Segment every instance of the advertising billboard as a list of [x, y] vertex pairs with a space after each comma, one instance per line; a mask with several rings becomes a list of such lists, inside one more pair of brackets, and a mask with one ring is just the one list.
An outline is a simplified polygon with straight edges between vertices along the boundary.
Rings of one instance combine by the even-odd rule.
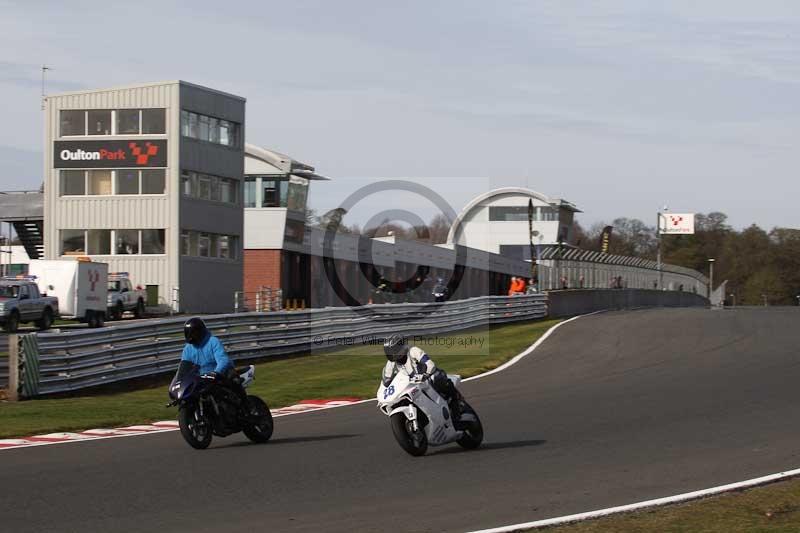
[[695, 234], [694, 218], [696, 216], [692, 213], [688, 214], [684, 213], [661, 213], [659, 216], [659, 234]]
[[167, 140], [142, 140], [92, 140], [58, 141], [54, 142], [53, 163], [55, 168], [116, 168], [167, 167]]

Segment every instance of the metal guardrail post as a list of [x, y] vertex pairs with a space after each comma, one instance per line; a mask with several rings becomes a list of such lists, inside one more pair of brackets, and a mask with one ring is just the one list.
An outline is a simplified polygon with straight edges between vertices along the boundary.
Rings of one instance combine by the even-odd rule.
[[7, 400], [14, 402], [19, 400], [19, 386], [19, 336], [16, 334], [11, 334], [8, 338], [8, 351], [8, 385]]

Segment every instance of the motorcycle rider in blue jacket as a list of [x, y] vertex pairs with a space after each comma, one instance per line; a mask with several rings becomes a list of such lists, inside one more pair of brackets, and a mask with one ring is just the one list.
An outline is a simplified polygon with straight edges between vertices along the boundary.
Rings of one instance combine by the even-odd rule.
[[225, 386], [232, 390], [243, 399], [246, 399], [246, 393], [239, 383], [234, 367], [223, 346], [219, 339], [211, 334], [202, 319], [194, 317], [184, 323], [184, 335], [186, 342], [180, 359], [198, 365], [200, 374], [219, 381]]

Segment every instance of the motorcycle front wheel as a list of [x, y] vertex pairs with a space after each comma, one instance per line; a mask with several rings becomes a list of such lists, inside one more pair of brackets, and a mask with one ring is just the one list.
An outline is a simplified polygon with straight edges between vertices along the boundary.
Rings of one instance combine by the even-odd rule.
[[259, 420], [258, 422], [245, 425], [243, 429], [244, 434], [252, 441], [256, 443], [265, 443], [270, 440], [273, 433], [274, 427], [273, 419], [270, 411], [267, 405], [263, 400], [256, 396], [247, 396], [248, 406], [248, 415], [253, 419]]
[[425, 433], [421, 430], [414, 432], [412, 428], [411, 423], [404, 414], [398, 413], [391, 416], [390, 420], [393, 433], [399, 445], [408, 453], [413, 456], [421, 456], [425, 454], [428, 446], [428, 442]]
[[212, 439], [212, 431], [210, 426], [207, 421], [202, 418], [196, 404], [184, 404], [179, 409], [179, 414], [178, 418], [180, 430], [183, 437], [190, 446], [196, 449], [204, 449], [208, 447]]
[[476, 449], [481, 445], [483, 438], [483, 429], [482, 424], [477, 414], [471, 406], [466, 401], [462, 400], [462, 414], [468, 413], [474, 417], [474, 421], [469, 422], [469, 426], [464, 431], [463, 436], [456, 442], [465, 449]]

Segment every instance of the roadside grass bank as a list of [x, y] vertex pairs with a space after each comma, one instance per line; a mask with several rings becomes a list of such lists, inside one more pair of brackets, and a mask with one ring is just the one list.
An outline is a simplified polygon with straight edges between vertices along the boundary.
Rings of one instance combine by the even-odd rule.
[[800, 479], [796, 478], [741, 491], [732, 492], [687, 503], [601, 518], [579, 523], [531, 530], [559, 533], [608, 533], [612, 532], [633, 533], [738, 533], [764, 532], [773, 533], [795, 533], [800, 531]]
[[[342, 397], [370, 398], [374, 396], [380, 377], [380, 372], [386, 361], [381, 345], [356, 345], [325, 352], [266, 361], [256, 365], [256, 380], [248, 389], [249, 393], [261, 396], [273, 408], [294, 404], [302, 400]], [[169, 377], [160, 382], [134, 391], [26, 401], [16, 403], [0, 402], [0, 438], [19, 437], [45, 433], [102, 427], [115, 427], [176, 418], [176, 408], [164, 408], [168, 400], [166, 388]], [[430, 354], [439, 367], [465, 377], [476, 375], [496, 367], [523, 351], [561, 320], [540, 320], [517, 324], [479, 328], [451, 334], [432, 336], [417, 339], [417, 344]]]

